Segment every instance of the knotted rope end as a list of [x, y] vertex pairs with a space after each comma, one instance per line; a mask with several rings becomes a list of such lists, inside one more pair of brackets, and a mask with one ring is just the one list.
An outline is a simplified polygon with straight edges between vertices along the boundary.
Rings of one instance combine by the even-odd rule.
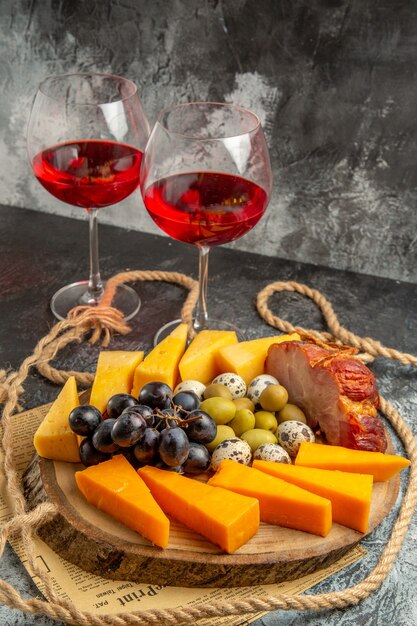
[[107, 347], [110, 343], [111, 335], [114, 333], [125, 335], [129, 333], [131, 329], [124, 319], [123, 314], [120, 310], [110, 306], [104, 306], [100, 305], [96, 306], [83, 305], [79, 305], [70, 310], [67, 317], [77, 326], [93, 330], [89, 342], [95, 344], [102, 338], [101, 342], [103, 347]]

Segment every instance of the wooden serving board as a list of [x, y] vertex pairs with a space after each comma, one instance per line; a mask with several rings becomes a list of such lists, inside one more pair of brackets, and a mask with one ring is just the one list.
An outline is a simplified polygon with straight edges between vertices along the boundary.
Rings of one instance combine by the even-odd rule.
[[[172, 519], [168, 549], [157, 548], [138, 534], [88, 504], [76, 487], [74, 473], [84, 466], [41, 459], [35, 455], [24, 477], [24, 489], [29, 508], [33, 508], [42, 501], [50, 501], [58, 507], [59, 514], [39, 528], [38, 535], [59, 555], [89, 572], [106, 578], [178, 586], [229, 587], [276, 583], [297, 578], [310, 573], [335, 561], [363, 538], [363, 534], [335, 523], [326, 539], [307, 533], [262, 523], [256, 536], [232, 555], [228, 555], [196, 533]], [[398, 494], [400, 479], [398, 475], [389, 481], [374, 484], [368, 534], [382, 521], [394, 504]]]

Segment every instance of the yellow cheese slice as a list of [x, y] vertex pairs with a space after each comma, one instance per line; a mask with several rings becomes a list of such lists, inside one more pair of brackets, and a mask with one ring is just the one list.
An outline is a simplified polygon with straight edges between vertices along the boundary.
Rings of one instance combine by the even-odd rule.
[[76, 484], [90, 504], [110, 515], [130, 528], [136, 531], [161, 548], [166, 548], [168, 544], [170, 523], [168, 519], [152, 496], [148, 487], [124, 456], [120, 454], [109, 460], [75, 473]]
[[97, 408], [103, 413], [106, 409], [107, 403], [110, 397], [119, 393], [130, 393], [132, 385], [135, 369], [142, 360], [144, 356], [144, 351], [102, 351], [99, 355], [95, 376], [91, 392], [89, 403]]
[[187, 341], [188, 325], [184, 323], [179, 325], [148, 354], [135, 370], [131, 394], [137, 398], [142, 387], [147, 383], [156, 381], [166, 383], [173, 389], [177, 383], [178, 375], [178, 364], [185, 351]]
[[373, 476], [374, 482], [378, 482], [388, 480], [402, 470], [410, 465], [410, 460], [398, 455], [362, 450], [351, 449], [340, 446], [302, 442], [295, 460], [295, 465], [317, 468], [337, 470], [356, 473], [369, 474]]
[[373, 475], [345, 472], [336, 470], [320, 469], [259, 460], [253, 460], [253, 467], [270, 475], [277, 477], [330, 500], [332, 504], [332, 515], [333, 521], [363, 533], [367, 531], [372, 495]]
[[332, 506], [330, 500], [317, 495], [279, 478], [266, 474], [255, 468], [246, 466], [236, 461], [226, 459], [221, 462], [216, 474], [208, 480], [208, 485], [219, 487], [247, 496], [254, 497], [259, 500], [261, 521], [316, 534], [324, 537], [330, 532], [332, 524]]
[[218, 350], [216, 357], [218, 366], [221, 372], [233, 372], [241, 376], [247, 385], [257, 376], [264, 373], [264, 364], [269, 347], [274, 344], [289, 341], [299, 340], [301, 338], [296, 332], [288, 335], [281, 335], [240, 342], [233, 345], [222, 347]]
[[77, 390], [76, 380], [74, 376], [70, 376], [49, 410], [47, 414], [39, 426], [34, 436], [34, 446], [39, 455], [43, 457], [55, 460], [71, 462], [80, 462], [78, 439], [75, 433], [70, 429], [68, 418], [70, 411], [80, 405]]
[[138, 469], [138, 473], [151, 490], [152, 495], [167, 515], [171, 516], [220, 547], [227, 553], [233, 553], [255, 535], [259, 526], [259, 506], [256, 499], [243, 496], [217, 488], [212, 487], [200, 481], [171, 472], [150, 466], [146, 466]]
[[232, 344], [237, 344], [237, 337], [235, 331], [209, 330], [202, 330], [198, 334], [192, 341], [181, 360], [179, 364], [180, 375], [182, 380], [196, 380], [206, 384], [210, 382], [220, 373], [225, 370], [219, 369], [216, 357], [219, 350], [223, 347]]

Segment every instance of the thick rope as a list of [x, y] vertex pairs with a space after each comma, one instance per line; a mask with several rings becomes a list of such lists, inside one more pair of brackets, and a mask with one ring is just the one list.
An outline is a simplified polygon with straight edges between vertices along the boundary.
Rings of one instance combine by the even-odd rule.
[[[379, 355], [391, 359], [397, 360], [403, 364], [417, 366], [417, 357], [385, 346], [380, 342], [368, 337], [363, 338], [345, 329], [339, 322], [331, 304], [320, 292], [305, 285], [293, 281], [285, 282], [278, 281], [268, 285], [258, 293], [256, 303], [259, 314], [268, 324], [284, 332], [299, 332], [304, 335], [309, 335], [314, 338], [325, 342], [332, 341], [340, 341], [345, 345], [352, 346], [374, 357]], [[320, 309], [331, 333], [297, 327], [277, 316], [273, 315], [268, 306], [268, 300], [273, 293], [284, 291], [296, 292], [311, 299]]]
[[[130, 329], [124, 320], [121, 312], [110, 306], [119, 285], [137, 281], [160, 281], [177, 284], [189, 291], [181, 311], [181, 318], [189, 327], [189, 337], [193, 336], [192, 321], [192, 315], [198, 296], [198, 282], [190, 277], [177, 272], [153, 271], [131, 271], [119, 273], [108, 280], [103, 297], [98, 307], [79, 306], [70, 311], [69, 319], [75, 322], [73, 333], [67, 333], [55, 339], [44, 352], [44, 360], [37, 362], [37, 368], [42, 375], [54, 382], [60, 384], [65, 383], [69, 376], [74, 375], [80, 385], [87, 387], [92, 384], [94, 374], [89, 373], [56, 369], [50, 363], [59, 351], [72, 342], [81, 342], [86, 332], [92, 331], [89, 341], [94, 344], [101, 338], [103, 347], [107, 347], [112, 333], [127, 334]], [[0, 370], [0, 395], [2, 391], [2, 379]]]
[[[127, 272], [116, 276], [108, 282], [102, 305], [92, 310], [83, 308], [75, 310], [68, 319], [55, 325], [46, 336], [39, 341], [32, 355], [26, 358], [16, 372], [0, 372], [0, 399], [5, 403], [2, 422], [3, 430], [4, 469], [8, 480], [8, 488], [14, 507], [14, 516], [3, 528], [0, 534], [0, 557], [9, 537], [20, 533], [24, 542], [31, 567], [45, 584], [49, 602], [37, 598], [25, 599], [9, 584], [0, 579], [0, 602], [10, 607], [32, 614], [46, 615], [74, 626], [121, 626], [158, 624], [188, 624], [203, 618], [277, 610], [316, 610], [339, 608], [357, 604], [380, 586], [390, 570], [401, 547], [417, 503], [417, 445], [414, 436], [400, 415], [385, 399], [381, 398], [381, 409], [400, 437], [411, 463], [408, 485], [390, 537], [376, 566], [363, 581], [345, 590], [323, 594], [294, 596], [287, 594], [227, 602], [219, 601], [183, 608], [143, 611], [125, 614], [99, 616], [81, 611], [72, 603], [57, 596], [47, 575], [38, 569], [34, 557], [34, 530], [57, 512], [51, 503], [40, 504], [33, 511], [27, 512], [14, 461], [11, 421], [23, 389], [23, 383], [33, 365], [52, 381], [62, 383], [73, 373], [82, 384], [90, 384], [92, 375], [79, 372], [62, 372], [51, 367], [49, 363], [63, 347], [72, 342], [81, 342], [91, 333], [90, 340], [97, 341], [102, 336], [107, 345], [113, 332], [129, 332], [119, 313], [110, 304], [119, 283], [140, 280], [160, 280], [177, 283], [190, 290], [180, 317], [191, 326], [191, 318], [197, 295], [197, 282], [181, 274], [162, 272]], [[346, 330], [340, 325], [330, 304], [319, 292], [299, 283], [272, 283], [258, 294], [257, 306], [260, 314], [267, 323], [285, 332], [297, 331], [304, 335], [310, 335], [323, 342], [335, 341], [365, 351], [373, 356], [380, 355], [408, 364], [417, 365], [417, 358], [388, 348], [369, 338], [361, 338]], [[331, 333], [326, 333], [295, 327], [272, 314], [267, 307], [268, 298], [276, 291], [295, 291], [312, 299], [321, 309]]]

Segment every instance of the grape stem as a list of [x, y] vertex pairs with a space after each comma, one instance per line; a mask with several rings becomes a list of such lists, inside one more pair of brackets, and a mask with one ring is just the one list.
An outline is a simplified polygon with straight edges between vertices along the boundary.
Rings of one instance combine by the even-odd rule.
[[166, 428], [172, 428], [168, 420], [175, 420], [180, 427], [185, 427], [189, 424], [193, 423], [201, 417], [200, 415], [186, 419], [182, 418], [177, 414], [179, 410], [187, 414], [192, 412], [187, 410], [180, 405], [171, 405], [174, 412], [174, 415], [167, 415], [162, 412], [159, 408], [154, 409], [154, 414], [161, 419], [164, 419], [166, 423]]

